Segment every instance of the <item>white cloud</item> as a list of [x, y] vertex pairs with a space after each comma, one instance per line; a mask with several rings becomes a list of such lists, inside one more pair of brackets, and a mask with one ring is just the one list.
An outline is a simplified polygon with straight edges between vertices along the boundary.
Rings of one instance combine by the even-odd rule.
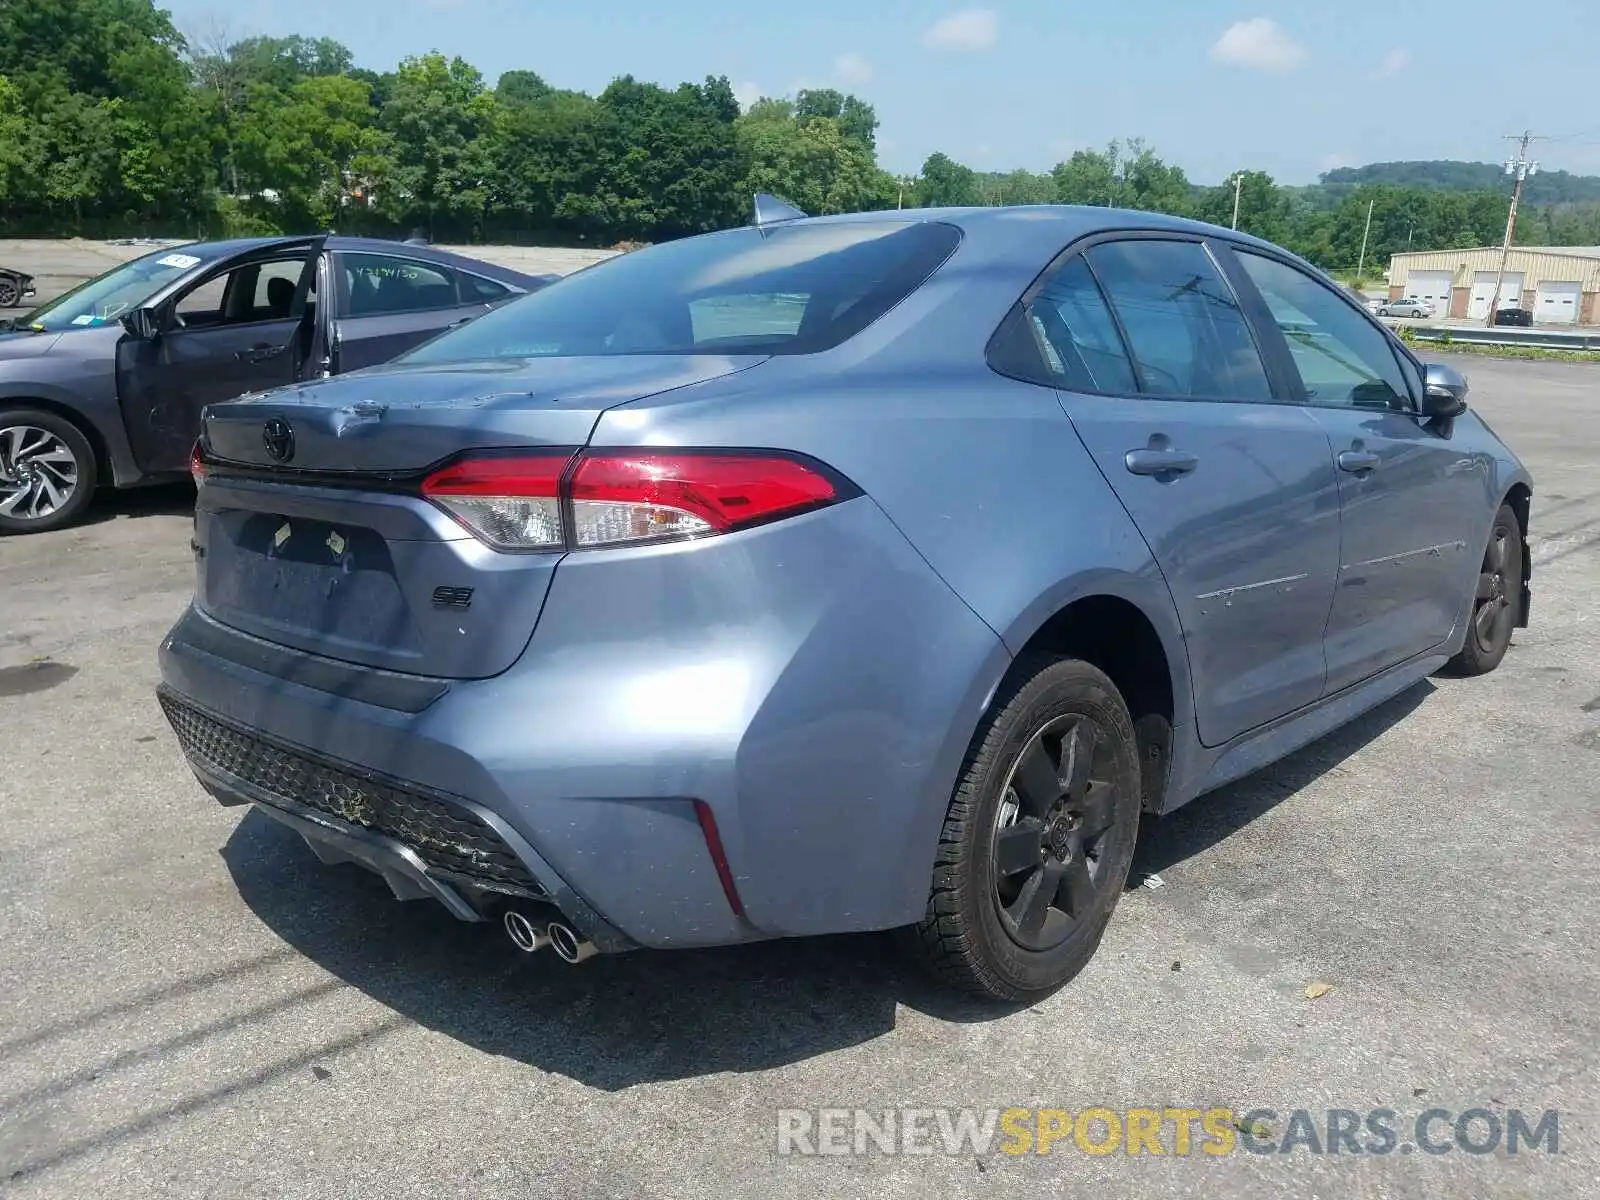
[[1263, 71], [1280, 72], [1292, 70], [1303, 62], [1306, 56], [1305, 48], [1268, 17], [1259, 17], [1235, 23], [1228, 28], [1211, 49], [1210, 56], [1216, 62]]
[[1410, 51], [1403, 48], [1395, 48], [1386, 53], [1375, 72], [1375, 78], [1388, 78], [1400, 74], [1411, 64], [1412, 58]]
[[974, 52], [994, 47], [998, 38], [998, 20], [994, 11], [982, 8], [973, 8], [957, 12], [938, 21], [925, 32], [922, 42], [930, 47], [961, 52]]
[[748, 110], [762, 95], [760, 85], [753, 81], [746, 80], [734, 84], [732, 88], [735, 99], [740, 105], [742, 109]]
[[847, 52], [837, 56], [834, 61], [834, 72], [842, 83], [856, 85], [862, 85], [871, 81], [874, 74], [873, 66], [864, 56], [854, 52]]

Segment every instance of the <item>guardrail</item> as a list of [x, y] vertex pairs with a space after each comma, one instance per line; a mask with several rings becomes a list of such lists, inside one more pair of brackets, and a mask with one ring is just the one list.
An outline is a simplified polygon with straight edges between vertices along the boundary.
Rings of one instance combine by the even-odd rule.
[[1430, 325], [1408, 322], [1402, 323], [1390, 320], [1384, 322], [1398, 332], [1404, 330], [1415, 340], [1446, 344], [1451, 343], [1561, 350], [1600, 352], [1600, 331], [1567, 332], [1547, 329], [1512, 327], [1473, 327]]

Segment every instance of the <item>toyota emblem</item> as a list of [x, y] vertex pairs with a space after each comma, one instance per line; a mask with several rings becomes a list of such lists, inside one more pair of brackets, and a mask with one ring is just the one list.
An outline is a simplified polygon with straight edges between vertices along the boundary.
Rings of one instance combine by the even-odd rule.
[[288, 462], [293, 458], [295, 450], [295, 439], [293, 429], [285, 419], [275, 418], [266, 423], [263, 430], [263, 439], [266, 450], [272, 459], [279, 462]]

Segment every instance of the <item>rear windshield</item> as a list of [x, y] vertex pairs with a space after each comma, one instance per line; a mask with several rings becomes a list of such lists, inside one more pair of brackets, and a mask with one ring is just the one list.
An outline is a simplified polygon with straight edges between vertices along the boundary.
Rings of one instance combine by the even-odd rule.
[[957, 246], [961, 233], [951, 225], [921, 221], [880, 220], [741, 229], [673, 242], [623, 255], [582, 271], [433, 340], [399, 360], [406, 362], [436, 362], [521, 357], [718, 353], [801, 354], [831, 349], [861, 330], [911, 293]]

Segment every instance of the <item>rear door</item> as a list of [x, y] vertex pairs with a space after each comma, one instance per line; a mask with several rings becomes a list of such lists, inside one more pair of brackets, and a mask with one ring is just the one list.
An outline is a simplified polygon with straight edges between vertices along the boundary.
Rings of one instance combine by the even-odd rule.
[[117, 349], [117, 395], [136, 459], [147, 473], [185, 471], [205, 405], [300, 379], [310, 349], [308, 317], [315, 304], [316, 242], [278, 246], [240, 258], [228, 259], [158, 306], [158, 336], [146, 341], [124, 336]]
[[1287, 401], [1285, 381], [1268, 371], [1226, 279], [1201, 240], [1125, 238], [1098, 243], [1060, 265], [1027, 304], [1047, 356], [1062, 378], [1061, 401], [1078, 433], [1148, 543], [1167, 581], [1185, 631], [1201, 739], [1214, 746], [1319, 698], [1324, 684], [1323, 636], [1338, 555], [1338, 489], [1326, 435], [1301, 406]]
[[487, 312], [497, 297], [480, 295], [481, 289], [447, 265], [386, 252], [338, 251], [332, 257], [332, 272], [338, 303], [332, 333], [332, 372], [337, 374], [387, 362], [445, 329]]
[[1328, 692], [1336, 691], [1447, 641], [1473, 590], [1488, 524], [1486, 506], [1491, 460], [1457, 443], [1451, 423], [1424, 422], [1419, 415], [1420, 379], [1416, 368], [1381, 327], [1332, 288], [1294, 264], [1240, 248], [1236, 258], [1264, 300], [1282, 337], [1309, 414], [1328, 433], [1335, 456], [1343, 508], [1339, 574], [1327, 627]]

